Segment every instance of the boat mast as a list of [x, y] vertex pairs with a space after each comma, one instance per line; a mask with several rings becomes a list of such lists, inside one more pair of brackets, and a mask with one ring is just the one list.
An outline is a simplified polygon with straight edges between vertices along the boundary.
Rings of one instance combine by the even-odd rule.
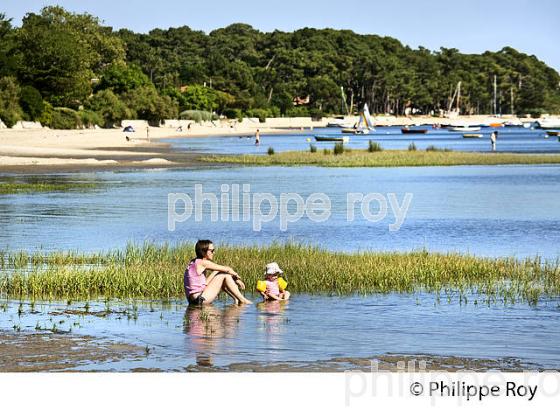
[[342, 99], [343, 104], [343, 108], [345, 108], [347, 113], [347, 115], [351, 115], [350, 114], [347, 103], [346, 102], [346, 95], [345, 97], [343, 86], [340, 87]]
[[457, 112], [459, 116], [460, 114], [460, 107], [461, 89], [461, 81], [459, 81], [457, 87]]
[[514, 99], [513, 84], [510, 88], [511, 107], [511, 114], [513, 117], [514, 113]]
[[496, 115], [497, 115], [497, 102], [496, 98], [497, 92], [497, 77], [498, 76], [494, 75], [493, 90], [493, 114]]

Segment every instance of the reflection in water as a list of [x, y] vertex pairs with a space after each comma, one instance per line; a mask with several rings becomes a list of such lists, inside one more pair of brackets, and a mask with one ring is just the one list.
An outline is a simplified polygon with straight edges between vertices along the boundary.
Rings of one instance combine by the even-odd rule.
[[264, 340], [265, 344], [268, 348], [268, 352], [276, 352], [282, 349], [283, 335], [285, 332], [285, 328], [286, 320], [284, 312], [289, 302], [290, 301], [282, 301], [272, 300], [274, 301], [262, 302], [256, 305], [259, 312], [258, 318], [261, 324], [260, 328], [264, 330]]
[[240, 316], [246, 307], [246, 305], [230, 305], [220, 309], [211, 305], [205, 305], [203, 306], [188, 306], [186, 310], [183, 323], [185, 333], [190, 336], [190, 342], [195, 354], [197, 365], [207, 367], [213, 367], [213, 356], [219, 347], [217, 340], [236, 337], [238, 332], [240, 320]]

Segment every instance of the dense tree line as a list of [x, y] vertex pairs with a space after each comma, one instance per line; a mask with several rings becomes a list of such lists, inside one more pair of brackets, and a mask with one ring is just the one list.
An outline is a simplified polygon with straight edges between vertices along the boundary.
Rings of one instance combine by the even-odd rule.
[[[410, 109], [423, 113], [436, 113], [449, 108], [459, 82], [461, 86], [461, 114], [494, 113], [538, 114], [544, 112], [560, 112], [560, 74], [536, 58], [506, 47], [499, 51], [473, 55], [463, 54], [455, 49], [442, 49], [434, 52], [424, 48], [412, 49], [392, 38], [373, 35], [359, 35], [349, 30], [317, 29], [306, 28], [290, 33], [278, 31], [263, 33], [246, 24], [234, 24], [207, 34], [185, 27], [152, 30], [148, 35], [124, 30], [116, 31], [104, 26], [92, 15], [70, 13], [60, 7], [46, 7], [39, 14], [28, 13], [19, 27], [13, 27], [9, 18], [0, 13], [0, 117], [8, 126], [21, 119], [36, 120], [52, 127], [67, 127], [96, 124], [108, 127], [125, 118], [138, 118], [156, 122], [195, 110], [208, 111], [235, 118], [245, 115], [258, 117], [277, 116], [321, 115], [325, 113], [345, 113], [367, 102], [372, 112], [402, 115]], [[295, 97], [307, 102], [295, 107]]]

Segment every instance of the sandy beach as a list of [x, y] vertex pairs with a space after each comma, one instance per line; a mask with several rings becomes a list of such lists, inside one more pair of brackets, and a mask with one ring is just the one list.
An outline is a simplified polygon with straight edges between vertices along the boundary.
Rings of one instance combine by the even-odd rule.
[[[175, 151], [169, 144], [161, 140], [167, 138], [186, 138], [225, 135], [253, 135], [258, 128], [263, 135], [276, 133], [299, 132], [325, 126], [333, 118], [325, 118], [320, 121], [313, 121], [309, 118], [275, 118], [260, 124], [257, 119], [245, 119], [242, 123], [226, 121], [200, 124], [192, 123], [190, 128], [184, 125], [181, 130], [172, 121], [165, 127], [148, 127], [144, 121], [129, 121], [125, 122], [134, 126], [135, 132], [126, 133], [119, 129], [54, 130], [43, 128], [0, 129], [0, 172], [21, 173], [66, 172], [85, 170], [128, 168], [157, 168], [207, 166], [196, 159], [201, 155], [196, 153]], [[381, 126], [445, 123], [468, 124], [490, 123], [496, 122], [497, 118], [486, 116], [476, 116], [457, 119], [426, 117], [375, 117], [375, 124]], [[350, 123], [358, 117], [346, 117]], [[504, 116], [500, 121], [507, 121]]]
[[[188, 130], [178, 131], [174, 128], [155, 127], [137, 126], [135, 132], [124, 132], [120, 129], [55, 130], [47, 129], [0, 129], [0, 172], [46, 172], [125, 168], [181, 167], [194, 166], [198, 164], [196, 160], [199, 154], [174, 151], [168, 143], [161, 141], [166, 138], [186, 138], [221, 135], [253, 135], [255, 131], [249, 127], [213, 127], [194, 125]], [[286, 130], [268, 128], [262, 133], [286, 132]]]

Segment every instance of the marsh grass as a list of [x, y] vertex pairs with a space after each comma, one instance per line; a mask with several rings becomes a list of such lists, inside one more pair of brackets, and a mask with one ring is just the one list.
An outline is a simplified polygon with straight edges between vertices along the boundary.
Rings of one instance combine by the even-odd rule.
[[90, 183], [83, 183], [79, 182], [69, 183], [38, 182], [37, 182], [0, 182], [0, 195], [42, 192], [63, 192], [73, 190], [84, 190], [96, 188], [98, 184]]
[[372, 153], [375, 152], [379, 152], [383, 151], [382, 147], [381, 146], [378, 142], [374, 142], [373, 140], [369, 140], [368, 145], [368, 152]]
[[[286, 273], [290, 291], [297, 293], [340, 295], [399, 292], [410, 293], [424, 291], [455, 298], [466, 298], [471, 292], [477, 294], [477, 302], [493, 303], [499, 301], [507, 302], [526, 301], [536, 304], [540, 297], [560, 295], [560, 262], [545, 263], [538, 258], [523, 260], [504, 258], [483, 258], [452, 253], [443, 254], [420, 251], [404, 253], [361, 252], [352, 254], [333, 252], [310, 246], [290, 243], [265, 246], [239, 246], [217, 245], [216, 262], [234, 267], [242, 276], [249, 290], [253, 291], [266, 263], [276, 260]], [[21, 267], [21, 254], [16, 259], [7, 254], [6, 261], [17, 261], [19, 268], [5, 266], [14, 270], [0, 276], [0, 293], [8, 298], [55, 300], [88, 300], [102, 297], [120, 299], [153, 299], [166, 300], [183, 297], [183, 272], [193, 253], [193, 244], [181, 244], [176, 246], [145, 244], [127, 246], [126, 249], [91, 255], [72, 253], [66, 255], [58, 253], [53, 257], [49, 254], [29, 254], [27, 260], [29, 266]], [[98, 269], [80, 268], [79, 262], [94, 260], [98, 265]]]
[[340, 142], [336, 142], [334, 146], [333, 152], [335, 156], [343, 154], [345, 151], [344, 143]]
[[560, 164], [560, 154], [529, 154], [461, 152], [440, 150], [420, 151], [398, 150], [385, 150], [372, 155], [366, 150], [347, 150], [339, 155], [333, 155], [332, 151], [325, 149], [320, 157], [309, 152], [299, 151], [283, 152], [273, 156], [245, 155], [208, 156], [200, 158], [205, 162], [228, 163], [252, 166], [306, 166], [310, 165], [326, 167], [386, 167], [441, 166], [481, 165], [545, 164]]

